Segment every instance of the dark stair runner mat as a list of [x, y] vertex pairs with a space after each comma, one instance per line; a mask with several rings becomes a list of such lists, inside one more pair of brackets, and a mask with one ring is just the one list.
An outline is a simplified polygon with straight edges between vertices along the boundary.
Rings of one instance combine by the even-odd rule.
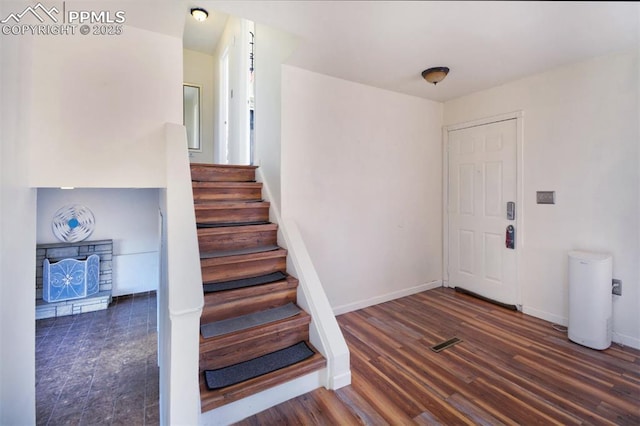
[[201, 333], [204, 338], [210, 338], [230, 333], [285, 319], [299, 314], [302, 310], [293, 303], [288, 304], [273, 308], [249, 314], [205, 324], [200, 327]]
[[221, 199], [209, 200], [193, 200], [193, 204], [200, 204], [221, 203], [260, 203], [264, 201], [262, 198], [246, 198], [244, 199], [240, 198], [219, 198]]
[[279, 271], [269, 274], [255, 277], [233, 280], [216, 283], [206, 283], [203, 285], [204, 293], [209, 293], [234, 289], [254, 286], [271, 283], [283, 280], [288, 276], [284, 273]]
[[213, 370], [206, 370], [204, 373], [207, 386], [209, 390], [213, 390], [223, 388], [229, 386], [284, 368], [304, 360], [314, 355], [314, 352], [309, 348], [305, 342], [301, 342], [289, 347], [250, 360], [226, 367]]
[[197, 223], [197, 228], [211, 228], [224, 227], [241, 226], [258, 225], [269, 224], [269, 221], [254, 221], [252, 222], [236, 222], [214, 223]]
[[201, 253], [200, 256], [201, 259], [206, 259], [223, 257], [230, 256], [251, 254], [267, 252], [272, 251], [279, 249], [279, 246], [275, 245], [270, 245], [268, 246], [264, 246], [233, 250], [219, 251], [205, 253]]

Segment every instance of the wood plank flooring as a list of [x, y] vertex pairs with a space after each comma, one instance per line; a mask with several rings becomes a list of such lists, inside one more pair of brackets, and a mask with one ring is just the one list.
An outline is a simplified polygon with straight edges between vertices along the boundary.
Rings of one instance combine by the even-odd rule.
[[[239, 425], [380, 425], [391, 424], [500, 425], [563, 424], [640, 425], [640, 351], [615, 344], [606, 351], [592, 350], [570, 342], [564, 332], [555, 330], [550, 323], [517, 312], [513, 312], [442, 287], [339, 316], [338, 320], [351, 351], [352, 384], [335, 392], [320, 389], [286, 402], [242, 421]], [[462, 338], [462, 342], [439, 353], [430, 350], [431, 346], [455, 336]]]

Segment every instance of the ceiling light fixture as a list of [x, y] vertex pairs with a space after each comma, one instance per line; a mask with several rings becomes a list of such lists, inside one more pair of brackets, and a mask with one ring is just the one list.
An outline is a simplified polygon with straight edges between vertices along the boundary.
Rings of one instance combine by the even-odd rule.
[[434, 67], [425, 70], [422, 72], [422, 76], [426, 81], [435, 85], [443, 80], [447, 75], [449, 71], [449, 67]]
[[206, 20], [208, 16], [208, 12], [204, 9], [200, 8], [192, 8], [190, 11], [191, 14], [197, 21], [202, 22]]

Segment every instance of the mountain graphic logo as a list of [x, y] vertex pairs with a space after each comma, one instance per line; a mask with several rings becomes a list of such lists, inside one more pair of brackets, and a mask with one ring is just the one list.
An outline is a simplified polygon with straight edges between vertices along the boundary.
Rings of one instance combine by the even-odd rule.
[[11, 20], [15, 21], [15, 23], [19, 23], [25, 15], [31, 14], [42, 23], [46, 22], [45, 21], [45, 17], [47, 17], [55, 23], [59, 22], [54, 14], [58, 14], [59, 10], [55, 6], [50, 9], [48, 9], [39, 2], [34, 6], [29, 6], [20, 13], [12, 13], [7, 16], [4, 20], [0, 21], [0, 23], [5, 24]]

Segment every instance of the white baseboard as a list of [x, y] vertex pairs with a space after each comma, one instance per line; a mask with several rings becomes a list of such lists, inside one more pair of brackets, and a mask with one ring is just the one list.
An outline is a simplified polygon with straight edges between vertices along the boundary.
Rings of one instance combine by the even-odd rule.
[[326, 369], [322, 369], [301, 377], [239, 400], [201, 414], [200, 419], [200, 425], [215, 426], [221, 426], [233, 424], [258, 413], [288, 400], [312, 391], [323, 386], [322, 382], [322, 378], [326, 376]]
[[[568, 326], [568, 318], [561, 317], [550, 313], [526, 306], [523, 306], [522, 312], [540, 319], [564, 326]], [[612, 341], [619, 344], [637, 349], [640, 349], [640, 339], [622, 334], [614, 331], [612, 335]]]
[[335, 307], [333, 311], [335, 315], [339, 315], [378, 304], [424, 291], [442, 287], [442, 281], [439, 280], [413, 287], [408, 288], [393, 292], [363, 300]]
[[525, 314], [556, 324], [564, 326], [568, 326], [568, 319], [554, 314], [524, 305], [523, 304], [522, 312]]
[[640, 339], [630, 336], [625, 335], [614, 331], [612, 337], [613, 342], [615, 342], [624, 346], [628, 346], [636, 349], [640, 349]]

